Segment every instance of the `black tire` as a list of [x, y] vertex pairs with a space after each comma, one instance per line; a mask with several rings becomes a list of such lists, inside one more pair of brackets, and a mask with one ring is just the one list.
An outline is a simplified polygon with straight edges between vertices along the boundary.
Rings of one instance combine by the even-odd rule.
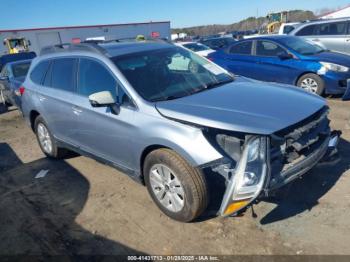
[[311, 73], [307, 73], [309, 74], [302, 75], [299, 79], [297, 83], [297, 86], [302, 88], [302, 85], [303, 81], [308, 80], [306, 79], [311, 79], [317, 83], [317, 88], [315, 94], [317, 94], [321, 96], [324, 92], [325, 84], [322, 78], [316, 74]]
[[[48, 157], [58, 159], [63, 158], [67, 155], [68, 151], [65, 149], [57, 147], [57, 144], [54, 138], [54, 137], [50, 131], [47, 124], [41, 115], [37, 116], [34, 122], [34, 129], [37, 139], [39, 145], [43, 153]], [[46, 152], [40, 142], [38, 132], [38, 126], [39, 124], [43, 124], [46, 128], [48, 131], [50, 138], [52, 142], [52, 148], [51, 152]]]
[[[153, 200], [162, 211], [164, 213], [172, 219], [183, 222], [189, 222], [201, 215], [206, 208], [208, 203], [208, 192], [206, 182], [202, 173], [197, 169], [193, 167], [184, 159], [172, 150], [163, 148], [153, 151], [149, 154], [147, 156], [144, 162], [143, 172], [147, 189]], [[183, 188], [184, 194], [183, 202], [184, 202], [182, 209], [177, 212], [173, 212], [165, 207], [160, 202], [153, 191], [150, 181], [150, 171], [155, 164], [162, 164], [174, 171]]]

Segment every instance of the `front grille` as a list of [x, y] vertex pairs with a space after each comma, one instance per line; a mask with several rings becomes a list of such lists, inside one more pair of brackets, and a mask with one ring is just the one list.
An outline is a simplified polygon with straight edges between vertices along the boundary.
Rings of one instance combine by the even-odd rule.
[[306, 119], [286, 129], [279, 131], [271, 136], [270, 151], [271, 176], [270, 185], [272, 188], [276, 184], [281, 184], [295, 174], [289, 171], [299, 165], [304, 164], [311, 165], [307, 159], [312, 157], [315, 158], [315, 154], [322, 146], [322, 151], [326, 141], [330, 135], [329, 121], [327, 117], [329, 108], [325, 107]]

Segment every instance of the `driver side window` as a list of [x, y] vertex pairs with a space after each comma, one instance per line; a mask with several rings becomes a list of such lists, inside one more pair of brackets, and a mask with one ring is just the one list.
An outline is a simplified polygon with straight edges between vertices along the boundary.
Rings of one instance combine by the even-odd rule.
[[103, 65], [96, 61], [89, 59], [81, 58], [79, 63], [78, 84], [77, 86], [79, 95], [88, 96], [94, 93], [105, 91], [110, 91], [114, 98], [118, 97], [117, 96], [117, 83], [112, 75]]
[[261, 56], [263, 56], [276, 57], [280, 55], [287, 54], [287, 53], [283, 48], [276, 44], [272, 42], [268, 41], [257, 41], [256, 54], [256, 55]]

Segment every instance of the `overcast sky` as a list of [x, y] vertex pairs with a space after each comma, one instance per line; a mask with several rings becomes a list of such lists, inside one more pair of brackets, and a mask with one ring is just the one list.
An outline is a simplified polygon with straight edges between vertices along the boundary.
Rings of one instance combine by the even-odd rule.
[[173, 28], [199, 25], [214, 24], [229, 24], [251, 16], [265, 16], [268, 12], [275, 11], [281, 11], [295, 9], [318, 11], [325, 8], [336, 8], [345, 6], [350, 4], [350, 0], [334, 0], [330, 1], [316, 0], [241, 0], [102, 0], [98, 1], [86, 0], [23, 0], [9, 1], [1, 0], [1, 16], [0, 29], [8, 29], [42, 27], [60, 26], [81, 25], [106, 24], [111, 23], [122, 23], [170, 20]]

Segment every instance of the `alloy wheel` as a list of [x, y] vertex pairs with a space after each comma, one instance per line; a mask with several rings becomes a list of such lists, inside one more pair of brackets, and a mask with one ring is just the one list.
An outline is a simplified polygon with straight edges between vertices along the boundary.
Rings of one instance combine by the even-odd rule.
[[151, 168], [150, 173], [150, 184], [153, 192], [156, 197], [163, 206], [169, 210], [173, 212], [179, 212], [184, 206], [184, 190], [182, 185], [177, 176], [171, 169], [166, 166], [162, 164], [156, 164]]

